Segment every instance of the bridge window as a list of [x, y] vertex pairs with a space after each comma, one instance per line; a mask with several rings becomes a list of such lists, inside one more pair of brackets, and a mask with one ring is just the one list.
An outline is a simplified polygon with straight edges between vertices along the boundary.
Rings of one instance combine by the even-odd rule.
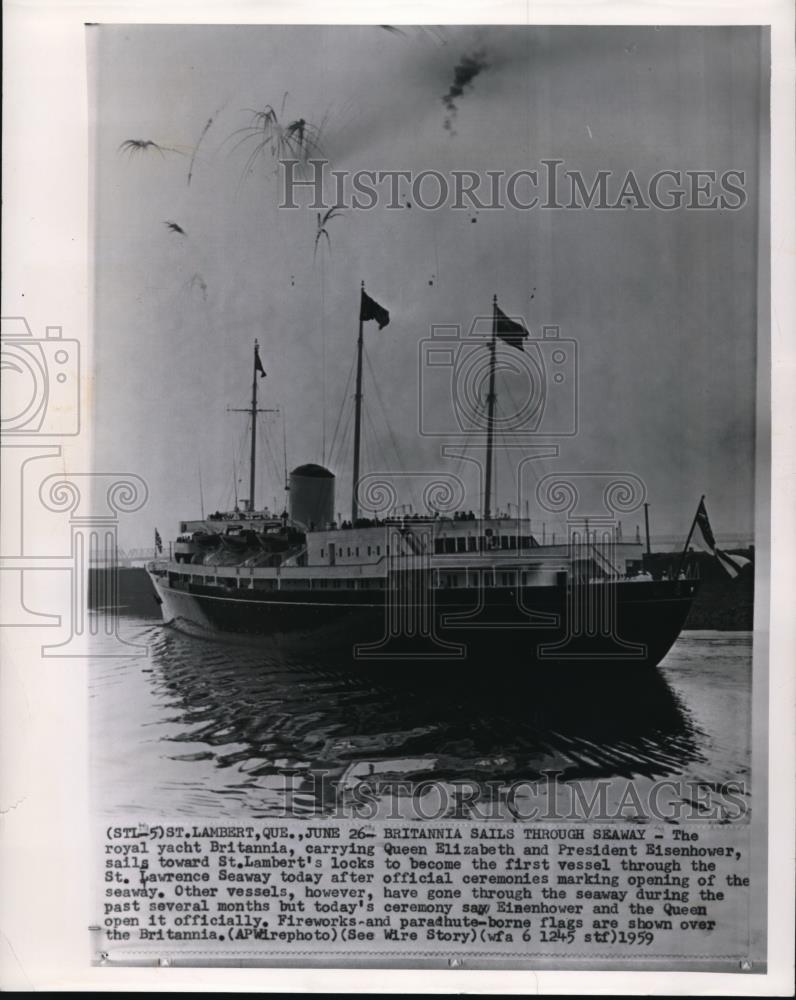
[[447, 538], [444, 540], [445, 544], [445, 552], [449, 554], [455, 552], [455, 538]]
[[500, 549], [507, 549], [509, 546], [509, 538], [506, 536], [500, 536]]
[[435, 554], [442, 554], [444, 550], [444, 540], [441, 538], [436, 538], [434, 541], [434, 550]]
[[456, 551], [461, 553], [466, 551], [466, 547], [467, 539], [463, 537], [458, 537], [456, 540]]
[[379, 556], [381, 555], [381, 548], [380, 546], [376, 546], [376, 555]]
[[468, 536], [467, 541], [467, 551], [472, 552], [476, 551], [477, 547], [477, 538], [473, 536]]

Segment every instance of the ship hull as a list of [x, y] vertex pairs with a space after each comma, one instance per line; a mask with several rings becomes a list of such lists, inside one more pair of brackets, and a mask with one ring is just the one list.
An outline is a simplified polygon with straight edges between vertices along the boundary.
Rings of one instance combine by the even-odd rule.
[[336, 592], [298, 591], [239, 592], [226, 587], [176, 583], [166, 574], [150, 573], [165, 622], [189, 633], [230, 642], [257, 643], [268, 654], [289, 663], [362, 667], [396, 664], [449, 666], [458, 670], [550, 667], [648, 668], [656, 666], [671, 648], [687, 618], [697, 586], [696, 581], [621, 582], [562, 586], [445, 590], [430, 593], [408, 587], [399, 592], [342, 590]]

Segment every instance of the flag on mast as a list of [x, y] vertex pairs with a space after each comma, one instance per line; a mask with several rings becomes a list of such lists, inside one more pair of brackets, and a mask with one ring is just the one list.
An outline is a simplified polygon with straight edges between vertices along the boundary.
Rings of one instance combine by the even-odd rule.
[[255, 343], [255, 372], [259, 372], [261, 378], [266, 376], [266, 372], [262, 364], [259, 354], [259, 345]]
[[161, 537], [157, 528], [155, 528], [155, 548], [158, 553], [162, 553], [163, 549], [162, 541]]
[[722, 568], [733, 578], [737, 577], [742, 569], [750, 564], [750, 560], [739, 555], [727, 553], [718, 548], [709, 520], [704, 500], [701, 500], [696, 515], [695, 521], [700, 530], [703, 539], [708, 549], [717, 559]]
[[497, 336], [506, 343], [520, 351], [524, 351], [523, 342], [529, 336], [529, 332], [521, 322], [517, 322], [508, 318], [496, 304], [495, 307], [495, 331]]
[[371, 320], [375, 320], [378, 324], [380, 330], [389, 324], [390, 318], [389, 312], [374, 300], [367, 295], [363, 288], [361, 294], [361, 299], [360, 320], [364, 322]]

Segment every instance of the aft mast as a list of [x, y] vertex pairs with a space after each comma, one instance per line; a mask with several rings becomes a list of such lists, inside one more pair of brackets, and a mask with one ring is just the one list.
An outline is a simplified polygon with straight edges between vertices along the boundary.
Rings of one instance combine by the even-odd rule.
[[255, 338], [254, 347], [254, 353], [252, 387], [251, 420], [250, 465], [249, 511], [255, 511], [256, 450], [257, 412], [257, 382], [258, 366], [263, 369], [259, 359], [258, 342]]
[[490, 345], [490, 359], [488, 391], [487, 402], [488, 406], [487, 417], [487, 438], [484, 503], [483, 518], [487, 521], [490, 517], [492, 482], [494, 432], [494, 414], [496, 398], [495, 385], [497, 323], [497, 297], [496, 293], [493, 297], [493, 314], [492, 335]]
[[517, 350], [524, 351], [523, 342], [530, 335], [523, 323], [513, 321], [501, 312], [497, 303], [497, 295], [493, 295], [493, 314], [492, 335], [490, 343], [490, 356], [487, 422], [487, 440], [484, 505], [483, 516], [485, 520], [490, 518], [493, 486], [494, 446], [496, 390], [495, 385], [497, 337]]

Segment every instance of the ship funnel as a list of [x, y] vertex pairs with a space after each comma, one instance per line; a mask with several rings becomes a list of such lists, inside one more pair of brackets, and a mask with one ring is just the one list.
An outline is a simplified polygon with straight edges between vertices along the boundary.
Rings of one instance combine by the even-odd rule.
[[307, 528], [324, 529], [334, 521], [335, 479], [333, 473], [317, 464], [306, 464], [296, 468], [290, 473], [289, 488], [289, 511], [291, 520]]

